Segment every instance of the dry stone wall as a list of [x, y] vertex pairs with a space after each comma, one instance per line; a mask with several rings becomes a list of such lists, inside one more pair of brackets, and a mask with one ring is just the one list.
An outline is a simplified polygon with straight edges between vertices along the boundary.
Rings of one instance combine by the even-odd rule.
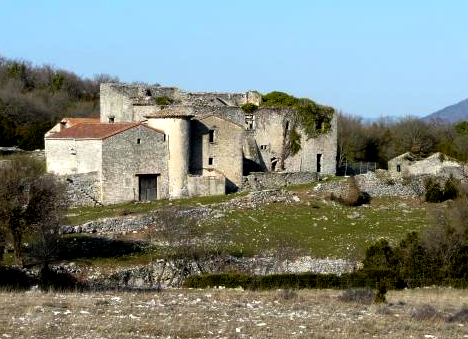
[[317, 181], [319, 177], [318, 173], [314, 172], [257, 172], [243, 177], [243, 183], [241, 189], [244, 190], [261, 190], [270, 189], [292, 185], [303, 184]]
[[98, 172], [92, 172], [90, 173], [78, 174], [62, 176], [61, 179], [64, 180], [67, 185], [67, 194], [70, 200], [71, 207], [89, 206], [98, 205], [101, 203], [101, 198], [100, 194], [101, 190], [101, 185]]

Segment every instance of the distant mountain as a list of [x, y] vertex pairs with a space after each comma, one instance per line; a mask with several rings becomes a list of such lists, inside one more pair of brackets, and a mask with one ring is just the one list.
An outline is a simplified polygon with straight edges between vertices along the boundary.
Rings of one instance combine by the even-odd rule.
[[444, 108], [421, 119], [428, 121], [434, 121], [432, 120], [439, 121], [449, 123], [453, 123], [464, 120], [468, 120], [468, 98], [458, 103]]

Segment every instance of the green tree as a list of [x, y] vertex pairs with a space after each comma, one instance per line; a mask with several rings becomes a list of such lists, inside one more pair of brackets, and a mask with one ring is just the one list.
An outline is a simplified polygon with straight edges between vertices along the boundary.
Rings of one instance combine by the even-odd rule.
[[55, 91], [59, 91], [61, 90], [64, 83], [65, 78], [63, 74], [61, 73], [55, 73], [55, 74], [52, 79], [52, 89]]
[[458, 123], [454, 126], [456, 132], [460, 135], [468, 135], [468, 121], [462, 121]]
[[28, 150], [44, 149], [44, 134], [53, 127], [53, 123], [46, 121], [42, 121], [40, 122], [36, 122], [29, 125], [20, 129], [18, 141], [18, 145], [21, 149]]

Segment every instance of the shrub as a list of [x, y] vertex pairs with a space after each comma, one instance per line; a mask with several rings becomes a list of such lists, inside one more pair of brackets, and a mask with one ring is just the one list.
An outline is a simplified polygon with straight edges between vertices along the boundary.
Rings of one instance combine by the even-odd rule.
[[370, 202], [370, 197], [368, 193], [362, 192], [357, 184], [356, 180], [354, 176], [350, 176], [347, 181], [348, 185], [346, 195], [344, 196], [336, 196], [333, 194], [331, 194], [330, 199], [338, 202], [343, 205], [352, 207], [361, 205]]
[[452, 175], [446, 180], [446, 181], [444, 185], [443, 197], [443, 201], [457, 198], [459, 195], [459, 191], [458, 184]]
[[279, 289], [276, 294], [276, 295], [279, 299], [288, 300], [296, 299], [297, 298], [297, 294], [294, 290], [290, 289]]
[[352, 176], [347, 179], [348, 187], [347, 193], [345, 199], [345, 203], [349, 206], [357, 206], [358, 204], [361, 191], [357, 184], [356, 180], [354, 176]]
[[278, 91], [274, 91], [262, 96], [262, 106], [285, 107], [292, 107], [298, 104], [298, 99], [286, 93]]
[[166, 96], [159, 96], [155, 98], [155, 101], [156, 105], [162, 106], [166, 106], [172, 104], [173, 102], [174, 101], [170, 98]]
[[78, 281], [72, 274], [68, 273], [62, 273], [51, 270], [47, 264], [41, 269], [39, 279], [39, 285], [40, 289], [44, 291], [55, 290], [62, 290], [60, 291], [69, 290], [81, 290], [85, 288], [84, 284]]
[[245, 274], [235, 273], [224, 273], [222, 274], [214, 274], [196, 275], [190, 276], [184, 280], [184, 287], [199, 288], [203, 288], [221, 286], [228, 288], [235, 288], [240, 286], [245, 289], [254, 289], [254, 277]]
[[19, 290], [24, 290], [29, 289], [34, 282], [31, 280], [25, 272], [17, 268], [9, 267], [0, 267], [0, 287], [8, 289]]
[[258, 109], [258, 106], [252, 103], [247, 103], [243, 105], [242, 104], [241, 109], [246, 113], [252, 113]]
[[375, 296], [375, 292], [369, 288], [351, 288], [353, 289], [348, 289], [343, 292], [338, 298], [340, 301], [345, 302], [354, 302], [360, 304], [371, 304]]
[[443, 197], [444, 193], [438, 181], [431, 177], [425, 182], [425, 200], [426, 202], [430, 202], [437, 203], [443, 201]]
[[430, 305], [424, 304], [415, 309], [412, 313], [411, 316], [412, 319], [420, 321], [428, 321], [441, 320], [442, 318], [441, 314], [432, 306]]
[[386, 301], [386, 295], [385, 297], [387, 290], [387, 285], [385, 280], [381, 280], [377, 282], [376, 287], [377, 291], [374, 298], [374, 302], [377, 303], [385, 303]]
[[450, 315], [447, 319], [448, 322], [464, 323], [468, 323], [468, 305], [463, 305], [461, 309], [452, 315]]

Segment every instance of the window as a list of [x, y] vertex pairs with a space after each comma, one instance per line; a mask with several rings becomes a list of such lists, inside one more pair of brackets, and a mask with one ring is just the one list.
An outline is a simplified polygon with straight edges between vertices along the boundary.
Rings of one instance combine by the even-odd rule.
[[213, 165], [213, 160], [215, 160], [211, 157], [209, 157], [208, 160], [208, 165]]
[[109, 117], [108, 120], [109, 123], [114, 123], [115, 119], [113, 116], [111, 117]]
[[164, 134], [163, 139], [163, 141], [166, 141], [166, 134]]
[[255, 117], [252, 115], [246, 115], [245, 118], [246, 129], [249, 130], [253, 130], [255, 127]]
[[401, 165], [398, 164], [397, 167], [397, 172], [401, 172]]
[[138, 138], [137, 140], [137, 144], [141, 144], [141, 139]]
[[260, 148], [262, 150], [267, 150], [268, 149], [268, 145], [261, 145]]
[[323, 119], [319, 119], [318, 121], [317, 119], [316, 126], [316, 130], [318, 131], [323, 130], [324, 125], [324, 121]]
[[214, 130], [210, 130], [209, 133], [209, 142], [212, 143], [214, 142]]
[[289, 121], [286, 121], [285, 129], [288, 130], [289, 130]]

